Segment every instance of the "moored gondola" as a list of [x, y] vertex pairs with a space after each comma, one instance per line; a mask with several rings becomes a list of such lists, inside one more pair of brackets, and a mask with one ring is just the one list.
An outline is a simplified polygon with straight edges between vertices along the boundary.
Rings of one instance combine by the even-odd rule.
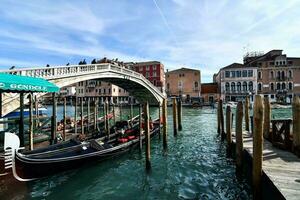
[[[8, 151], [11, 151], [11, 160], [14, 177], [21, 181], [27, 181], [43, 177], [61, 172], [69, 169], [76, 168], [89, 163], [97, 161], [101, 161], [127, 152], [131, 149], [139, 145], [138, 126], [133, 126], [125, 131], [123, 130], [120, 134], [116, 133], [112, 134], [110, 138], [104, 137], [91, 139], [86, 141], [71, 140], [68, 146], [61, 147], [53, 145], [47, 148], [39, 149], [32, 151], [27, 151], [18, 148], [14, 149], [13, 143], [18, 143], [18, 137], [11, 133], [6, 133], [7, 138], [15, 138], [8, 142], [7, 141], [7, 146], [9, 146]], [[156, 134], [160, 128], [158, 123], [155, 123], [150, 132], [150, 137]], [[145, 135], [141, 135], [141, 140], [145, 139]], [[8, 144], [12, 142], [12, 146]]]

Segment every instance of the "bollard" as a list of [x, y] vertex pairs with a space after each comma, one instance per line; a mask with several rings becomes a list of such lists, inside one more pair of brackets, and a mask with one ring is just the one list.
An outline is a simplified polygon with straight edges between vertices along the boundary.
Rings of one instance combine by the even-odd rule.
[[166, 149], [167, 147], [167, 99], [163, 99], [162, 111], [163, 125], [163, 148]]
[[271, 116], [270, 105], [269, 99], [268, 97], [264, 97], [264, 129], [263, 134], [264, 138], [268, 139], [270, 136], [270, 120]]
[[173, 126], [174, 136], [177, 136], [178, 128], [178, 122], [177, 119], [178, 121], [177, 113], [178, 115], [177, 110], [177, 102], [176, 98], [173, 98]]
[[249, 100], [249, 96], [247, 94], [245, 101], [245, 106], [244, 104], [245, 112], [245, 127], [246, 131], [250, 131], [249, 120], [250, 116], [249, 118], [249, 108], [250, 104]]
[[231, 153], [232, 137], [232, 119], [231, 108], [232, 107], [228, 106], [226, 108], [226, 127], [227, 149], [227, 155], [229, 156]]
[[263, 141], [263, 113], [264, 109], [262, 99], [260, 95], [256, 95], [255, 98], [254, 109], [253, 113], [254, 117], [254, 123], [253, 144], [253, 169], [252, 173], [253, 189], [253, 199], [261, 199], [261, 187], [262, 167], [262, 161]]
[[236, 174], [238, 179], [241, 179], [242, 175], [243, 163], [243, 128], [242, 124], [243, 120], [243, 105], [241, 101], [239, 101], [237, 105], [236, 112], [236, 128], [235, 126], [236, 132]]
[[293, 151], [294, 151], [296, 155], [300, 157], [300, 101], [299, 97], [295, 96], [294, 95], [293, 102]]
[[146, 170], [150, 170], [151, 169], [150, 154], [150, 134], [149, 117], [149, 105], [147, 101], [144, 105], [144, 118], [145, 138], [146, 152], [145, 150], [146, 162]]
[[178, 112], [178, 130], [181, 131], [182, 129], [182, 103], [181, 99], [178, 99], [178, 106], [177, 104]]

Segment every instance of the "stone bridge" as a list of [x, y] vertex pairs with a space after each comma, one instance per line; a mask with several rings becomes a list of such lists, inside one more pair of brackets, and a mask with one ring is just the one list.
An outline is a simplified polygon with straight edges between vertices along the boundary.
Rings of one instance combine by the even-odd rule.
[[[37, 68], [20, 69], [0, 71], [0, 73], [7, 73], [25, 76], [36, 77], [43, 78], [55, 84], [60, 88], [66, 86], [79, 82], [89, 80], [100, 79], [104, 81], [109, 82], [118, 86], [128, 91], [130, 95], [135, 97], [139, 102], [143, 102], [147, 101], [150, 103], [162, 103], [163, 99], [166, 98], [165, 94], [163, 93], [141, 74], [129, 69], [119, 66], [107, 63], [101, 64], [75, 65]], [[4, 115], [18, 108], [19, 106], [19, 95], [12, 93], [3, 93], [2, 102], [2, 111]], [[45, 94], [37, 94], [41, 96]], [[27, 99], [25, 98], [25, 104]]]

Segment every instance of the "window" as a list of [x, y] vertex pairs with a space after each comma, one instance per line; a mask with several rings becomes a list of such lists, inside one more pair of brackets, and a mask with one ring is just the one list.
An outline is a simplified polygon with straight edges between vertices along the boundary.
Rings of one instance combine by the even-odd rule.
[[289, 90], [293, 90], [293, 83], [291, 82], [289, 82], [288, 88]]
[[236, 75], [237, 77], [241, 77], [241, 71], [236, 71]]
[[143, 67], [141, 65], [139, 68], [139, 71], [143, 71]]
[[293, 61], [288, 61], [288, 64], [291, 65], [293, 64]]
[[238, 82], [237, 85], [237, 91], [241, 91], [241, 82]]
[[149, 76], [149, 72], [145, 72], [147, 73], [145, 75], [147, 79]]
[[277, 74], [277, 79], [280, 79], [280, 71], [278, 71]]
[[285, 76], [285, 72], [283, 70], [281, 73], [282, 80], [284, 80]]
[[258, 79], [261, 79], [262, 78], [262, 74], [259, 70], [258, 75]]
[[158, 86], [156, 84], [156, 80], [154, 80], [153, 83], [154, 86]]
[[157, 72], [155, 70], [153, 73], [153, 77], [156, 77], [157, 76]]
[[271, 99], [274, 99], [275, 96], [273, 95], [271, 95]]
[[247, 70], [243, 70], [242, 75], [243, 77], [247, 77]]
[[231, 91], [235, 91], [235, 82], [232, 82], [231, 85]]
[[282, 89], [285, 90], [286, 88], [286, 84], [284, 83], [282, 83]]
[[149, 66], [146, 66], [146, 71], [149, 71]]
[[103, 91], [104, 95], [106, 93], [106, 89], [104, 87]]
[[270, 62], [270, 65], [274, 65], [274, 62]]
[[253, 77], [253, 70], [248, 70], [248, 77]]
[[236, 74], [235, 75], [235, 71], [231, 71], [231, 77], [233, 77], [234, 78]]
[[273, 92], [274, 88], [274, 83], [271, 83], [270, 86], [270, 88]]
[[101, 89], [97, 90], [99, 91], [99, 94], [101, 94]]
[[288, 73], [289, 74], [289, 78], [292, 78], [292, 71], [290, 69]]
[[276, 89], [279, 90], [280, 90], [281, 86], [280, 88], [280, 83], [277, 83], [277, 85]]
[[115, 92], [115, 88], [113, 88], [113, 92]]
[[258, 91], [261, 91], [262, 89], [262, 84], [260, 82], [258, 85]]
[[225, 71], [225, 77], [228, 78], [230, 77], [230, 72], [229, 71]]
[[225, 85], [225, 90], [228, 91], [229, 91], [229, 83], [227, 81]]
[[247, 82], [244, 81], [243, 84], [243, 91], [247, 91]]
[[272, 78], [273, 80], [274, 76], [274, 72], [272, 70], [270, 73], [270, 78]]
[[110, 94], [111, 93], [111, 89], [108, 89], [108, 93]]
[[251, 80], [249, 83], [249, 91], [253, 91], [253, 82]]
[[167, 84], [167, 88], [169, 91], [170, 87], [170, 84], [168, 82]]
[[198, 87], [198, 83], [197, 80], [194, 84], [195, 89], [199, 88]]

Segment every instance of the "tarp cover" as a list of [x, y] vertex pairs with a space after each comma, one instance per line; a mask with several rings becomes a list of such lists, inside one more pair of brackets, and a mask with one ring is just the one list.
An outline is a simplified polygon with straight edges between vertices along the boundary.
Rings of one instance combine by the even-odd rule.
[[15, 75], [10, 74], [0, 73], [0, 91], [9, 92], [13, 92], [17, 93], [22, 92], [44, 92], [48, 93], [51, 92], [58, 92], [59, 88], [54, 84], [44, 79], [25, 76]]

